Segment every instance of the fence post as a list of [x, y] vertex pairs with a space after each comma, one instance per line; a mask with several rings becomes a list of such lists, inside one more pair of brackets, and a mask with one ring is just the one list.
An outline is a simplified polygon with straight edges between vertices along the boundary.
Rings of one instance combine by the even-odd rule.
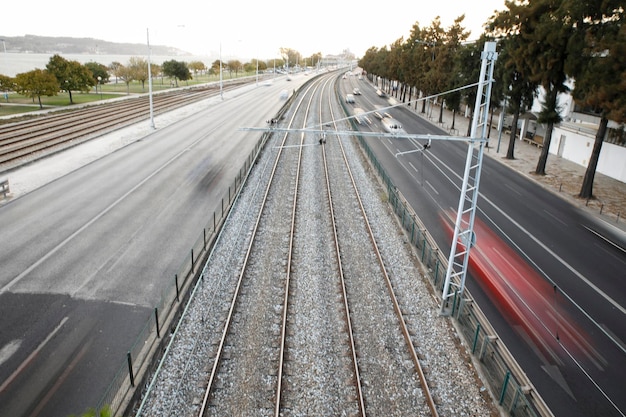
[[500, 396], [499, 401], [499, 405], [502, 405], [504, 401], [506, 391], [510, 377], [510, 372], [511, 371], [507, 370], [504, 380]]
[[154, 309], [156, 328], [157, 334], [157, 338], [160, 338], [160, 329], [158, 313], [158, 309], [156, 306]]
[[194, 270], [194, 256], [193, 247], [191, 250], [191, 271], [193, 274]]
[[475, 352], [478, 341], [481, 325], [480, 323], [477, 323], [474, 339], [472, 347], [472, 354], [476, 353]]
[[128, 367], [131, 385], [133, 387], [135, 387], [134, 372], [133, 374], [132, 361], [131, 353], [129, 350], [127, 353], [127, 357]]
[[178, 274], [175, 274], [175, 279], [176, 295], [176, 299], [178, 303], [180, 301], [179, 296], [180, 296], [180, 292], [178, 280]]

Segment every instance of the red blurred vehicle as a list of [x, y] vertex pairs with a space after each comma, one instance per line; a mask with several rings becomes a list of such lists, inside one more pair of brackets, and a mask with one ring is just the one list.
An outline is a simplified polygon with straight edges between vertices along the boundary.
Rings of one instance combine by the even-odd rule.
[[[559, 352], [563, 354], [565, 350], [579, 360], [585, 357], [601, 369], [607, 364], [593, 346], [590, 338], [569, 315], [555, 287], [550, 284], [529, 265], [509, 246], [505, 242], [480, 220], [476, 219], [474, 225], [476, 243], [471, 249], [468, 270], [487, 294], [510, 324], [532, 346], [537, 348], [536, 352], [552, 362], [561, 363]], [[455, 213], [450, 212], [440, 216], [450, 240], [453, 236]], [[460, 240], [457, 244], [463, 246]]]

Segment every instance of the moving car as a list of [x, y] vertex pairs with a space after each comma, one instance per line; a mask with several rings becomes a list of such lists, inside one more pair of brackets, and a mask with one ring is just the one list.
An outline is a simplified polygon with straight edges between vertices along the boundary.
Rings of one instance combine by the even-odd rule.
[[402, 134], [406, 133], [402, 127], [402, 126], [399, 121], [393, 118], [386, 116], [382, 118], [382, 125], [385, 130], [390, 133], [395, 134]]

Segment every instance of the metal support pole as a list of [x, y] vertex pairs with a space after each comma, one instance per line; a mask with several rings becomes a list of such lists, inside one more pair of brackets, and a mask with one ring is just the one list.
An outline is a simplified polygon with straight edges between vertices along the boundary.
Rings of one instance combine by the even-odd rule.
[[471, 131], [471, 137], [469, 141], [463, 181], [460, 195], [447, 271], [442, 296], [441, 315], [450, 315], [454, 307], [449, 305], [449, 301], [463, 294], [469, 258], [470, 249], [476, 241], [473, 229], [476, 210], [483, 153], [486, 140], [486, 131], [488, 124], [489, 107], [494, 68], [497, 57], [495, 42], [486, 42], [482, 56], [482, 61], [480, 75]]
[[147, 28], [147, 35], [148, 57], [148, 70], [149, 92], [149, 104], [150, 126], [153, 129], [155, 129], [154, 117], [153, 104], [152, 79], [151, 72], [151, 50], [149, 38], [149, 28]]

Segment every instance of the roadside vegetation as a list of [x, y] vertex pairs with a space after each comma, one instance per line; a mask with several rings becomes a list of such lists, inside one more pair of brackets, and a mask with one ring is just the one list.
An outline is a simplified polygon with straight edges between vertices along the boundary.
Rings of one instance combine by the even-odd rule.
[[[491, 101], [491, 112], [499, 107], [503, 113], [513, 115], [513, 126], [517, 126], [518, 117], [530, 109], [535, 98], [540, 98], [541, 108], [536, 121], [547, 127], [535, 173], [545, 175], [553, 127], [562, 121], [559, 98], [562, 93], [570, 93], [576, 104], [576, 111], [594, 116], [600, 120], [593, 150], [578, 197], [586, 199], [593, 198], [593, 181], [602, 144], [606, 136], [609, 120], [620, 126], [612, 131], [626, 144], [626, 36], [623, 0], [592, 0], [584, 2], [577, 0], [513, 0], [504, 2], [507, 9], [495, 12], [485, 25], [485, 31], [477, 41], [468, 42], [468, 33], [463, 26], [464, 15], [460, 16], [449, 29], [442, 27], [438, 17], [426, 28], [415, 22], [407, 39], [401, 38], [388, 47], [371, 47], [359, 62], [360, 66], [390, 94], [402, 101], [418, 103], [417, 98], [442, 94], [447, 108], [455, 114], [459, 112], [463, 103], [472, 105], [475, 101], [476, 88], [462, 88], [476, 83], [479, 77], [481, 54], [486, 41], [497, 41], [499, 57], [496, 64]], [[514, 159], [514, 148], [517, 129], [512, 127], [507, 158]], [[422, 114], [426, 112], [426, 99], [420, 102]]]
[[296, 50], [281, 48], [282, 59], [256, 60], [244, 63], [238, 60], [221, 61], [216, 60], [209, 66], [200, 61], [187, 62], [174, 60], [165, 61], [161, 65], [150, 63], [143, 57], [131, 57], [127, 63], [113, 62], [106, 65], [102, 63], [90, 62], [83, 65], [76, 61], [68, 60], [57, 54], [51, 57], [45, 69], [37, 69], [11, 77], [0, 74], [0, 117], [4, 116], [31, 112], [50, 107], [64, 107], [114, 98], [124, 95], [148, 93], [149, 89], [149, 66], [152, 79], [152, 91], [159, 91], [220, 81], [220, 66], [222, 71], [222, 80], [226, 80], [256, 75], [257, 70], [262, 74], [276, 70], [285, 71], [289, 66], [289, 62], [308, 62], [314, 64], [321, 61], [321, 52], [304, 59]]

